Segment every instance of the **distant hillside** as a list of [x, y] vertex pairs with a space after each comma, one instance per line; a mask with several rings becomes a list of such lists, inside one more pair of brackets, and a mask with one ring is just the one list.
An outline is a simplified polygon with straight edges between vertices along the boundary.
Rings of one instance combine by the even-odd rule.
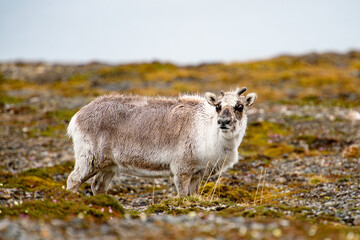
[[181, 92], [189, 92], [218, 91], [222, 89], [229, 89], [238, 86], [246, 86], [249, 90], [258, 92], [261, 101], [282, 101], [295, 100], [301, 103], [322, 103], [335, 105], [339, 104], [353, 106], [358, 106], [360, 102], [360, 51], [352, 51], [345, 54], [330, 53], [322, 54], [310, 54], [299, 56], [281, 56], [267, 60], [226, 64], [206, 64], [195, 66], [186, 66], [182, 67], [169, 63], [161, 63], [157, 62], [120, 65], [111, 65], [99, 63], [91, 63], [84, 65], [64, 65], [41, 63], [28, 63], [20, 62], [0, 64], [0, 75], [1, 83], [0, 92], [5, 95], [12, 96], [12, 91], [20, 88], [29, 90], [32, 94], [48, 93], [66, 96], [74, 95], [91, 96], [97, 96], [112, 91], [151, 95], [177, 95]]

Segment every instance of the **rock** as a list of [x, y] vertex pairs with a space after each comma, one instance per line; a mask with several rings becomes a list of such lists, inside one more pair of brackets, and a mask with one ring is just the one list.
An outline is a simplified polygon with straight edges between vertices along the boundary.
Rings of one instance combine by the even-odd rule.
[[360, 119], [360, 113], [358, 111], [354, 110], [350, 110], [348, 113], [348, 119], [351, 121], [359, 121]]
[[11, 195], [9, 193], [5, 193], [0, 195], [0, 199], [6, 199], [7, 200], [11, 198]]
[[287, 182], [287, 179], [284, 177], [279, 177], [278, 180], [279, 183], [283, 183], [282, 184]]
[[275, 238], [280, 238], [282, 236], [282, 232], [281, 229], [277, 228], [273, 230], [272, 233]]
[[8, 219], [4, 219], [0, 221], [0, 232], [2, 232], [6, 231], [6, 230], [9, 226], [10, 225], [10, 221]]
[[354, 221], [353, 222], [355, 226], [360, 226], [360, 215], [356, 215], [354, 218]]
[[325, 204], [323, 205], [330, 207], [328, 206], [332, 206], [336, 204], [335, 202], [329, 201], [330, 202], [325, 202]]
[[343, 158], [355, 158], [360, 157], [360, 145], [358, 144], [353, 144], [343, 150], [342, 155]]

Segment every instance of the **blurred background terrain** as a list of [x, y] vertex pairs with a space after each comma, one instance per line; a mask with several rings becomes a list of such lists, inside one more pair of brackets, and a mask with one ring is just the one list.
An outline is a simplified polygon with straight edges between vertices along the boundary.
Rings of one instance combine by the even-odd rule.
[[[104, 1], [101, 5], [94, 1], [65, 1], [61, 3], [38, 1], [0, 2], [0, 239], [62, 239], [90, 237], [96, 239], [344, 239], [352, 240], [360, 239], [360, 87], [360, 33], [357, 28], [359, 3], [355, 1], [304, 1], [290, 4], [284, 1], [223, 2], [213, 1], [184, 2], [142, 1], [126, 2]], [[239, 149], [240, 162], [230, 171], [203, 182], [197, 197], [176, 198], [171, 179], [149, 179], [120, 175], [113, 180], [108, 195], [92, 196], [89, 181], [82, 188], [79, 195], [65, 191], [66, 180], [74, 165], [72, 142], [65, 136], [67, 124], [75, 112], [98, 96], [110, 93], [176, 97], [180, 94], [202, 94], [206, 91], [218, 92], [244, 86], [258, 94], [258, 99], [250, 111], [247, 133]]]
[[[4, 233], [10, 234], [15, 226], [24, 235], [38, 225], [29, 220], [24, 223], [10, 222], [9, 219], [43, 219], [50, 222], [45, 233], [37, 232], [40, 236], [48, 234], [52, 237], [67, 236], [73, 237], [79, 234], [103, 234], [86, 231], [82, 226], [70, 235], [53, 224], [55, 219], [63, 219], [59, 224], [64, 227], [67, 221], [79, 221], [83, 224], [95, 224], [99, 220], [106, 221], [125, 216], [138, 227], [143, 225], [145, 214], [150, 215], [150, 221], [145, 227], [151, 229], [153, 218], [160, 224], [159, 229], [162, 235], [164, 221], [173, 221], [175, 225], [169, 234], [174, 237], [180, 236], [186, 226], [174, 227], [179, 219], [170, 217], [176, 215], [190, 218], [195, 224], [206, 227], [214, 216], [221, 217], [226, 224], [231, 223], [234, 229], [230, 231], [221, 225], [212, 233], [201, 233], [192, 228], [191, 234], [200, 235], [238, 236], [239, 225], [250, 231], [252, 224], [260, 224], [261, 228], [255, 231], [262, 236], [292, 235], [294, 229], [300, 230], [299, 236], [308, 236], [314, 228], [313, 222], [322, 223], [319, 237], [330, 232], [332, 237], [345, 239], [348, 234], [355, 234], [360, 223], [360, 183], [360, 127], [360, 93], [358, 88], [360, 81], [360, 52], [353, 51], [345, 54], [309, 54], [301, 56], [283, 56], [261, 61], [225, 64], [205, 64], [193, 66], [180, 66], [161, 62], [115, 65], [93, 63], [81, 65], [65, 65], [41, 63], [1, 63], [0, 111], [1, 131], [0, 163], [1, 167], [0, 216], [5, 219]], [[205, 184], [199, 197], [174, 200], [171, 179], [151, 180], [119, 175], [113, 182], [109, 192], [114, 198], [108, 196], [92, 197], [89, 183], [84, 185], [81, 196], [65, 192], [66, 179], [73, 166], [73, 153], [71, 140], [65, 137], [66, 127], [74, 113], [97, 96], [113, 92], [129, 94], [178, 96], [179, 94], [212, 91], [218, 94], [220, 89], [228, 90], [238, 86], [246, 86], [249, 92], [256, 92], [259, 97], [256, 104], [249, 112], [249, 125], [246, 136], [239, 150], [241, 161], [232, 169], [219, 178], [213, 177]], [[115, 224], [121, 231], [111, 228], [103, 233], [107, 236], [123, 236], [128, 223], [121, 221]], [[287, 220], [284, 226], [277, 224], [268, 226], [266, 220], [276, 221]], [[228, 217], [237, 217], [241, 224], [232, 222]], [[132, 237], [138, 234], [136, 230], [125, 233]], [[149, 229], [143, 233], [156, 237]], [[334, 229], [333, 223], [343, 224]], [[250, 236], [248, 232], [242, 232], [243, 236]]]

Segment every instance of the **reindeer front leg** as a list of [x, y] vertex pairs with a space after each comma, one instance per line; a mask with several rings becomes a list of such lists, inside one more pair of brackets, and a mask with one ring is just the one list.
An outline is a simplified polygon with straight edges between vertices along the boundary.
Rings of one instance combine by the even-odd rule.
[[194, 174], [191, 179], [190, 185], [189, 188], [189, 194], [190, 196], [193, 195], [197, 194], [199, 189], [200, 183], [200, 181], [201, 179], [199, 175]]
[[189, 194], [189, 189], [191, 178], [191, 174], [187, 173], [176, 173], [178, 174], [174, 174], [174, 183], [177, 190], [178, 196], [181, 197], [188, 196]]

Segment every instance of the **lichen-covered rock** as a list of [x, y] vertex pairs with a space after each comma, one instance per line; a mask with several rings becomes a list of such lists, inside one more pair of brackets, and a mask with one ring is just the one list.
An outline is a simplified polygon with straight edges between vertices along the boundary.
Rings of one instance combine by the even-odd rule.
[[360, 157], [360, 145], [358, 144], [353, 144], [343, 150], [342, 155], [342, 157], [347, 158], [355, 158]]
[[360, 119], [360, 113], [358, 111], [354, 110], [350, 110], [348, 114], [348, 119], [351, 121], [359, 121]]

